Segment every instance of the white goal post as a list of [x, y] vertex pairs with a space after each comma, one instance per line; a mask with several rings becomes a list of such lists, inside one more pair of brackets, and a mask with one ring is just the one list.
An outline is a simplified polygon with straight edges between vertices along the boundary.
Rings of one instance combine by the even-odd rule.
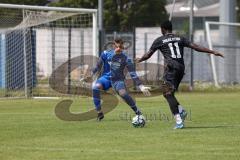
[[[98, 56], [98, 39], [97, 16], [97, 9], [73, 8], [39, 6], [4, 4], [0, 4], [0, 86], [0, 97], [26, 97], [33, 96], [31, 93], [29, 96], [29, 88], [37, 88], [37, 92], [39, 92], [39, 96], [41, 96], [43, 91], [51, 92], [47, 83], [50, 75], [57, 67], [75, 57], [82, 55], [87, 55]], [[79, 73], [69, 73], [69, 79], [75, 77], [79, 78]], [[38, 85], [41, 81], [41, 86], [39, 89]]]
[[[239, 52], [240, 47], [238, 47], [239, 43], [237, 36], [240, 27], [240, 23], [219, 22], [213, 21], [206, 21], [205, 24], [207, 42], [210, 49], [215, 49], [214, 45], [220, 48], [220, 53], [221, 51], [225, 55], [225, 59], [219, 59], [218, 64], [216, 64], [216, 59], [217, 58], [212, 55], [210, 55], [210, 59], [212, 72], [213, 76], [214, 84], [216, 87], [220, 87], [220, 82], [226, 84], [239, 83], [239, 78], [238, 74], [239, 70], [239, 61], [240, 57]], [[219, 78], [220, 72], [223, 78]], [[236, 78], [231, 78], [231, 77], [235, 77]], [[231, 50], [229, 51], [229, 47]], [[229, 52], [231, 52], [230, 54], [229, 56]]]
[[52, 11], [59, 11], [70, 12], [87, 13], [91, 13], [93, 17], [92, 20], [93, 35], [92, 39], [96, 41], [93, 42], [93, 55], [99, 56], [98, 55], [98, 50], [97, 46], [98, 44], [98, 40], [97, 33], [98, 35], [97, 22], [97, 9], [91, 9], [77, 8], [73, 8], [57, 7], [39, 6], [23, 5], [5, 4], [0, 4], [0, 8], [10, 8], [14, 9], [33, 10]]

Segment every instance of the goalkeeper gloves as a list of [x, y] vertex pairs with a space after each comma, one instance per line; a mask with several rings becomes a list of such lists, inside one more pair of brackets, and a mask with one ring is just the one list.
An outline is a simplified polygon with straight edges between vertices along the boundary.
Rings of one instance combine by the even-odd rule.
[[144, 95], [146, 96], [150, 96], [151, 95], [150, 90], [149, 92], [150, 87], [146, 87], [143, 85], [139, 85], [139, 88]]

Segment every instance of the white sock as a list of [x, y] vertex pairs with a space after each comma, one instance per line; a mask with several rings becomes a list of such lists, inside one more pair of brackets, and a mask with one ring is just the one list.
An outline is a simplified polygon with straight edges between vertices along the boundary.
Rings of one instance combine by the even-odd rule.
[[175, 117], [176, 121], [177, 124], [181, 124], [182, 122], [182, 120], [180, 114], [177, 114], [173, 117]]
[[183, 106], [179, 105], [178, 106], [179, 113], [180, 113], [184, 110]]

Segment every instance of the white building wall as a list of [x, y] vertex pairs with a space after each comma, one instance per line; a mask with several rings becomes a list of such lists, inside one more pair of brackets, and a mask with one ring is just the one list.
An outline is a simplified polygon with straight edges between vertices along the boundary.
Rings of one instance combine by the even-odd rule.
[[[52, 60], [53, 44], [52, 29], [48, 29], [44, 28], [45, 29], [36, 29], [36, 57], [37, 65], [39, 70], [38, 74], [44, 77], [47, 77], [51, 75], [52, 71]], [[71, 29], [71, 58], [73, 58], [82, 55], [80, 54], [88, 55], [92, 55], [92, 49], [93, 51], [92, 44], [92, 29], [90, 28], [86, 28], [84, 29]], [[69, 44], [69, 30], [65, 28], [56, 28], [55, 31], [55, 68], [59, 67], [61, 65], [68, 60]]]
[[[37, 65], [39, 69], [38, 74], [47, 77], [51, 75], [52, 71], [52, 29], [36, 29], [36, 49]], [[72, 29], [71, 34], [71, 54], [72, 58], [82, 55], [92, 55], [92, 31], [90, 27], [85, 29]], [[161, 36], [161, 32], [160, 27], [155, 27], [151, 28], [136, 28], [136, 57], [140, 57], [149, 50], [154, 40], [160, 36]], [[212, 81], [212, 71], [210, 66], [210, 62], [208, 54], [194, 52], [194, 81]], [[59, 28], [55, 30], [55, 49], [56, 67], [62, 64], [68, 60], [68, 29]], [[215, 57], [218, 78], [220, 82], [225, 82], [224, 64], [225, 62], [223, 58]], [[184, 54], [186, 69], [186, 73], [184, 77], [184, 81], [189, 81], [190, 77], [190, 50], [186, 49]], [[204, 38], [204, 30], [199, 30], [195, 32], [195, 42], [203, 46], [208, 47], [207, 43]], [[232, 54], [238, 54], [236, 60], [236, 66], [237, 81], [240, 82], [240, 49], [235, 49], [235, 52]], [[211, 37], [214, 44], [219, 44], [221, 38], [220, 35], [219, 30], [211, 30]], [[158, 63], [158, 55], [160, 60], [160, 62], [163, 66], [163, 57], [161, 53], [156, 52], [147, 62], [152, 63]], [[240, 40], [235, 43], [240, 45]], [[222, 49], [217, 49], [220, 51]]]

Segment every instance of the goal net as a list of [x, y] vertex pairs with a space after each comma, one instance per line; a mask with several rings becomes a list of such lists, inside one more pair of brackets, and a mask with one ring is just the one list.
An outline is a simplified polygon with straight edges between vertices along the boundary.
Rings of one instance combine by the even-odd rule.
[[206, 22], [206, 31], [207, 41], [210, 49], [213, 49], [223, 53], [224, 55], [224, 59], [218, 57], [210, 56], [210, 60], [211, 64], [212, 74], [215, 86], [228, 85], [232, 85], [239, 84], [240, 82], [240, 23], [235, 23], [215, 22]]
[[[79, 64], [73, 64], [72, 60], [75, 58], [86, 55], [96, 56], [97, 52], [97, 32], [96, 9], [76, 9], [70, 8], [48, 7], [26, 6], [16, 5], [0, 4], [0, 89], [0, 97], [20, 97], [43, 96], [57, 96], [58, 93], [49, 86], [49, 78], [52, 77], [54, 81], [58, 81], [52, 74], [60, 67], [65, 64], [65, 68], [67, 68], [66, 74], [63, 73], [64, 79], [64, 84], [69, 86], [73, 85], [79, 81], [83, 75], [86, 67], [84, 66], [81, 57], [73, 62]], [[78, 66], [73, 71], [72, 65]]]

